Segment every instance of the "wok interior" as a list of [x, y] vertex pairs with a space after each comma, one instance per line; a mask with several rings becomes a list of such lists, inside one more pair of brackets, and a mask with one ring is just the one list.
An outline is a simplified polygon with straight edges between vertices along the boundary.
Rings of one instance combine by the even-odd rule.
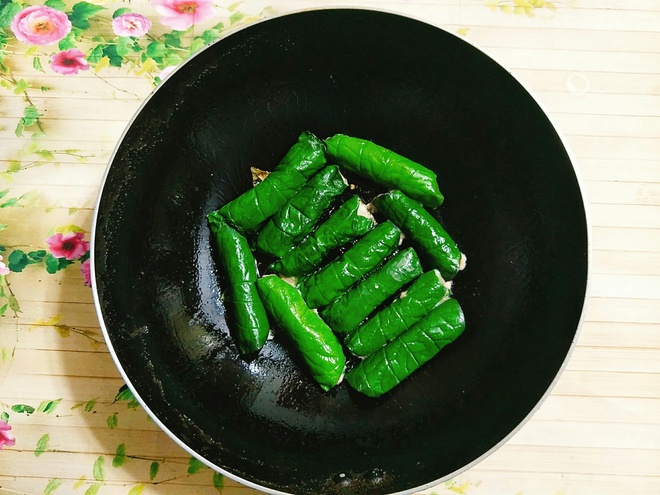
[[[297, 493], [383, 494], [407, 490], [447, 477], [484, 454], [513, 431], [538, 403], [558, 373], [575, 336], [584, 301], [587, 267], [587, 235], [582, 199], [571, 163], [557, 134], [535, 102], [505, 70], [459, 38], [423, 23], [389, 14], [357, 10], [323, 10], [280, 17], [237, 32], [197, 55], [155, 93], [129, 128], [112, 162], [99, 205], [94, 248], [97, 286], [103, 320], [120, 365], [146, 405], [175, 437], [210, 463], [265, 489]], [[437, 214], [468, 259], [467, 268], [455, 278], [454, 293], [464, 310], [468, 327], [462, 336], [392, 392], [376, 400], [360, 396], [344, 383], [327, 393], [315, 385], [282, 339], [270, 340], [259, 355], [249, 360], [239, 356], [227, 328], [219, 298], [223, 288], [205, 218], [207, 213], [251, 187], [250, 166], [272, 169], [303, 129], [324, 138], [338, 132], [369, 139], [434, 169], [446, 199]]]

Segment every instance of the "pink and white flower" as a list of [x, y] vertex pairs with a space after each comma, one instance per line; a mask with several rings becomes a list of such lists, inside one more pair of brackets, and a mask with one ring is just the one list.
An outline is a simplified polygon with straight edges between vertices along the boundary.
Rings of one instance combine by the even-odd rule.
[[90, 265], [91, 261], [88, 257], [88, 259], [81, 263], [80, 269], [83, 276], [85, 285], [91, 287], [91, 269]]
[[212, 0], [152, 0], [151, 4], [161, 16], [160, 22], [176, 30], [183, 31], [195, 24], [205, 20], [215, 15], [215, 9]]
[[3, 420], [0, 420], [0, 451], [4, 447], [9, 447], [14, 446], [16, 442], [14, 436], [9, 431], [13, 428]]
[[115, 34], [125, 37], [139, 37], [144, 35], [148, 32], [152, 25], [151, 21], [141, 14], [131, 13], [127, 13], [118, 16], [112, 20], [112, 27]]
[[66, 75], [73, 75], [82, 70], [87, 70], [91, 67], [85, 58], [85, 54], [81, 51], [77, 49], [70, 49], [52, 55], [50, 59], [50, 67], [55, 72]]
[[65, 13], [50, 7], [43, 5], [28, 7], [16, 14], [12, 20], [10, 27], [16, 38], [20, 41], [28, 44], [37, 45], [49, 45], [58, 42], [68, 35], [71, 30], [72, 25], [68, 17]]
[[3, 258], [1, 254], [0, 257], [0, 276], [9, 274], [10, 272], [10, 270], [2, 260], [3, 260]]
[[74, 260], [79, 258], [86, 254], [89, 250], [89, 243], [84, 240], [84, 233], [80, 232], [75, 232], [63, 234], [58, 232], [46, 239], [46, 242], [52, 255], [56, 258], [65, 258], [68, 260]]

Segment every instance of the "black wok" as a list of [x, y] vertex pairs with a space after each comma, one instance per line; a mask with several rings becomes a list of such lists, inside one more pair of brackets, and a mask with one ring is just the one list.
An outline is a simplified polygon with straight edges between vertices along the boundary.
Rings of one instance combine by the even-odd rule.
[[[358, 9], [328, 9], [286, 15], [245, 27], [198, 54], [167, 80], [144, 104], [117, 147], [98, 202], [93, 235], [94, 285], [99, 314], [108, 345], [124, 378], [157, 423], [188, 451], [221, 472], [266, 492], [306, 494], [360, 494], [409, 493], [449, 478], [494, 450], [517, 429], [546, 396], [568, 357], [582, 316], [587, 284], [588, 233], [582, 196], [571, 161], [554, 127], [532, 97], [507, 71], [465, 41], [430, 25], [401, 16]], [[304, 129], [324, 138], [338, 132], [373, 140], [435, 170], [445, 199], [440, 218], [468, 258], [467, 269], [455, 277], [454, 294], [464, 308], [468, 328], [458, 340], [393, 391], [376, 400], [359, 395], [343, 383], [326, 394], [309, 378], [294, 352], [278, 340], [270, 340], [257, 358], [241, 358], [228, 331], [220, 296], [223, 290], [205, 216], [251, 186], [250, 166], [271, 170]]]

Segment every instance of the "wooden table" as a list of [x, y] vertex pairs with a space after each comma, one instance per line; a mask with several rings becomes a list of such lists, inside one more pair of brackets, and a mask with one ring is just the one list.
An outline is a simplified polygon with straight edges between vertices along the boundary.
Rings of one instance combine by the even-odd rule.
[[[201, 466], [159, 430], [127, 392], [102, 339], [90, 291], [82, 274], [97, 193], [111, 153], [125, 127], [166, 64], [176, 64], [203, 43], [258, 18], [332, 2], [298, 1], [219, 3], [212, 16], [179, 36], [160, 22], [160, 16], [146, 0], [114, 4], [79, 4], [52, 0], [47, 4], [70, 12], [80, 39], [72, 41], [87, 54], [91, 68], [70, 76], [55, 73], [48, 62], [58, 45], [38, 46], [17, 41], [7, 26], [9, 10], [0, 15], [8, 41], [0, 46], [5, 71], [0, 74], [0, 242], [10, 272], [0, 278], [0, 412], [17, 441], [0, 452], [0, 494], [237, 494], [258, 493]], [[567, 138], [588, 199], [593, 257], [588, 309], [575, 351], [551, 395], [523, 428], [493, 455], [455, 479], [428, 490], [425, 494], [514, 495], [660, 494], [660, 3], [654, 0], [365, 0], [341, 2], [398, 11], [430, 22], [471, 41], [514, 73], [535, 95]], [[117, 8], [129, 8], [148, 17], [154, 24], [134, 48], [114, 35], [110, 22]], [[69, 240], [69, 260], [55, 257], [61, 236]]]

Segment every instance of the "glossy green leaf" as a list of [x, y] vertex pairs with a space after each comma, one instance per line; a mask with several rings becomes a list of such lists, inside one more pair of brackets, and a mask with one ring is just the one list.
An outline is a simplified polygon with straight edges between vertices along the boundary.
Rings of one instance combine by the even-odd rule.
[[36, 446], [34, 453], [35, 456], [38, 457], [48, 450], [49, 446], [50, 437], [49, 434], [43, 434], [39, 439]]
[[8, 422], [9, 418], [9, 414], [5, 411], [3, 411], [0, 415], [0, 420], [5, 421], [3, 422]]

